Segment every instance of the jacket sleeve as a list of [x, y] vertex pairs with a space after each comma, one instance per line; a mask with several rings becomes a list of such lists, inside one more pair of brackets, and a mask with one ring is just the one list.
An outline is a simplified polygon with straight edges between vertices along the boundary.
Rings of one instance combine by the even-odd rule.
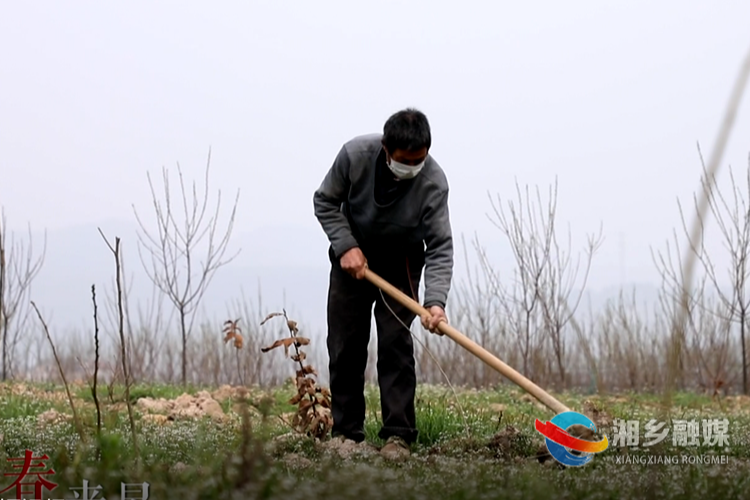
[[425, 281], [425, 298], [423, 306], [427, 308], [436, 305], [445, 308], [452, 281], [454, 254], [452, 233], [448, 205], [448, 193], [446, 189], [428, 210], [424, 219], [426, 232], [425, 237], [426, 248], [424, 277]]
[[345, 147], [342, 147], [333, 164], [327, 173], [318, 189], [314, 193], [313, 197], [314, 213], [331, 243], [335, 255], [338, 259], [344, 252], [358, 245], [345, 214], [341, 210], [341, 205], [345, 201], [350, 185], [349, 177], [350, 159]]

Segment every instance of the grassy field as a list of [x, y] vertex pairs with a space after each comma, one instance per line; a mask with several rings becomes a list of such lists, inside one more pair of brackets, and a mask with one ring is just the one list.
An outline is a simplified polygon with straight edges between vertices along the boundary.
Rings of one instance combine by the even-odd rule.
[[[86, 441], [82, 445], [64, 388], [47, 385], [8, 384], [1, 386], [0, 425], [4, 473], [13, 473], [11, 458], [23, 458], [25, 450], [51, 457], [45, 463], [56, 472], [47, 478], [59, 486], [43, 498], [76, 498], [70, 487], [102, 486], [97, 498], [119, 498], [122, 483], [149, 483], [149, 499], [184, 498], [430, 498], [453, 499], [484, 498], [713, 498], [747, 498], [750, 467], [750, 400], [740, 397], [711, 398], [679, 393], [671, 418], [729, 418], [729, 447], [719, 448], [673, 446], [671, 432], [661, 444], [649, 450], [611, 446], [585, 467], [564, 469], [551, 458], [541, 463], [537, 456], [543, 441], [534, 428], [534, 419], [548, 420], [554, 416], [516, 388], [504, 387], [494, 390], [453, 390], [442, 386], [420, 386], [417, 409], [420, 434], [411, 458], [403, 463], [387, 463], [377, 454], [379, 405], [377, 388], [368, 388], [367, 442], [362, 446], [348, 447], [291, 434], [285, 420], [294, 408], [286, 402], [295, 391], [291, 383], [271, 391], [249, 389], [248, 425], [244, 426], [235, 388], [140, 386], [131, 388], [138, 452], [134, 454], [127, 408], [119, 387], [110, 396], [105, 386], [99, 393], [102, 416], [102, 436], [97, 438], [96, 412], [91, 391], [85, 384], [70, 387]], [[660, 417], [658, 396], [624, 394], [606, 397], [559, 394], [559, 399], [574, 409], [590, 414], [611, 440], [611, 419], [635, 419], [641, 423], [641, 444], [646, 420]], [[145, 405], [146, 398], [172, 400], [184, 393], [203, 396], [201, 407], [214, 410], [202, 417], [172, 410]], [[687, 458], [710, 455], [720, 458], [719, 463], [683, 463]], [[675, 457], [681, 463], [648, 463], [648, 457]], [[0, 489], [10, 486], [15, 477], [6, 475]], [[0, 494], [3, 499], [13, 498], [13, 488]]]

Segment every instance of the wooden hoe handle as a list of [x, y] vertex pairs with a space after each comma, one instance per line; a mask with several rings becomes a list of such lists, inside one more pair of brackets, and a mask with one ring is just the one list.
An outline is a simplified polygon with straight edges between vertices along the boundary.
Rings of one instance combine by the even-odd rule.
[[[450, 338], [491, 367], [533, 396], [543, 404], [556, 413], [570, 411], [570, 409], [514, 369], [480, 346], [453, 327], [442, 321], [438, 326], [439, 331]], [[365, 278], [414, 313], [420, 317], [432, 315], [418, 303], [369, 269], [365, 269]]]

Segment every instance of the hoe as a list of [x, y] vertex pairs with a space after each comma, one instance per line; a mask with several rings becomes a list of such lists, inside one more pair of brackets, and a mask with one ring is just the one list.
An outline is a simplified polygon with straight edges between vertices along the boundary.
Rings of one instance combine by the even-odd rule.
[[[438, 326], [440, 333], [444, 334], [514, 383], [519, 386], [547, 407], [556, 413], [563, 413], [571, 410], [548, 393], [508, 365], [445, 322], [441, 322]], [[430, 313], [415, 301], [369, 269], [365, 269], [365, 278], [414, 313], [421, 317]]]

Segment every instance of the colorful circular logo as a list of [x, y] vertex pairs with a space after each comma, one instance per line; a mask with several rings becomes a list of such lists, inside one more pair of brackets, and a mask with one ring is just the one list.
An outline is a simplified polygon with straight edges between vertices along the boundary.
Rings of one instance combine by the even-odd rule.
[[[608, 446], [608, 440], [606, 436], [600, 441], [596, 442], [583, 440], [575, 437], [568, 433], [567, 429], [574, 425], [582, 425], [596, 432], [596, 425], [587, 417], [577, 412], [570, 411], [557, 414], [551, 421], [544, 423], [536, 418], [535, 425], [536, 430], [545, 437], [547, 449], [553, 458], [565, 466], [582, 466], [590, 462], [593, 458], [593, 454], [606, 450]], [[574, 454], [570, 451], [582, 452], [580, 456]]]

